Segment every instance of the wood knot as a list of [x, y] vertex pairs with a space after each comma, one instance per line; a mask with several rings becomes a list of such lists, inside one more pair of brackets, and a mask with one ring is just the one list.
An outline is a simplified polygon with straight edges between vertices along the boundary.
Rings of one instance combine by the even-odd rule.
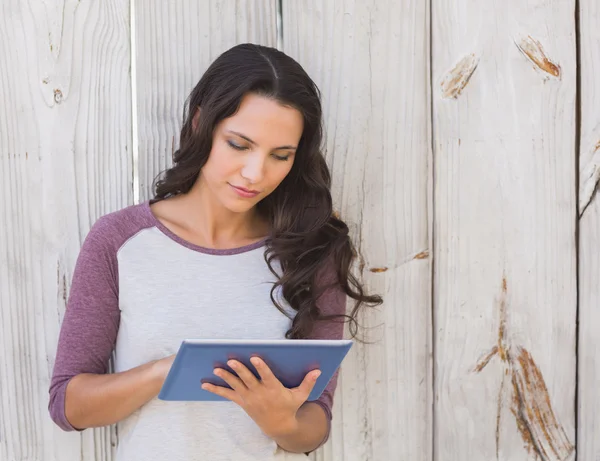
[[54, 92], [54, 100], [57, 104], [61, 104], [61, 103], [63, 99], [63, 95], [60, 89], [55, 89]]

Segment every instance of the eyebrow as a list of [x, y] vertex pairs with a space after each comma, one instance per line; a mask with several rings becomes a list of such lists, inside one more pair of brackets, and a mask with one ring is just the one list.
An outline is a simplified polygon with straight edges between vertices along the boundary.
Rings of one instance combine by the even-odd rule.
[[[233, 134], [242, 138], [252, 144], [256, 146], [258, 144], [248, 137], [238, 132], [230, 130], [226, 132]], [[282, 149], [296, 150], [297, 148], [296, 146], [288, 145], [283, 145], [285, 146], [280, 146], [273, 149], [274, 150], [284, 150]]]

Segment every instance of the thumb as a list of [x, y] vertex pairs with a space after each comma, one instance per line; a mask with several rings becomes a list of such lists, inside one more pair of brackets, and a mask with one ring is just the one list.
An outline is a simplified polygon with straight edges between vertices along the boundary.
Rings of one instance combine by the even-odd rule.
[[302, 399], [303, 404], [308, 398], [316, 383], [317, 379], [321, 374], [321, 370], [316, 370], [307, 374], [302, 382], [296, 389], [296, 393], [298, 397]]

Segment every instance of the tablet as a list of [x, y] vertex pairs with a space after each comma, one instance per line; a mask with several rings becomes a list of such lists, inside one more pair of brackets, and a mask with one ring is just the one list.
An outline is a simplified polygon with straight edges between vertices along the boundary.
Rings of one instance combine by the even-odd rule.
[[226, 339], [198, 340], [189, 339], [183, 341], [158, 396], [159, 400], [176, 401], [229, 401], [201, 388], [202, 383], [209, 383], [230, 388], [222, 379], [214, 375], [214, 368], [219, 367], [236, 374], [226, 363], [230, 358], [240, 361], [258, 378], [258, 374], [249, 359], [254, 356], [260, 357], [270, 368], [276, 377], [288, 388], [298, 387], [308, 372], [319, 368], [321, 373], [307, 401], [318, 399], [338, 368], [353, 344], [353, 340], [230, 340]]

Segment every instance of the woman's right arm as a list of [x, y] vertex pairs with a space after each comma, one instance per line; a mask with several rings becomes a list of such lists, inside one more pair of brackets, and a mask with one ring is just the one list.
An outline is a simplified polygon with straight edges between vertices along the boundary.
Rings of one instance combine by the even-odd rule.
[[108, 215], [99, 219], [89, 232], [80, 251], [75, 268], [64, 318], [62, 322], [53, 374], [50, 386], [49, 413], [54, 422], [65, 431], [79, 430], [112, 424], [128, 416], [157, 395], [172, 361], [172, 357], [148, 363], [121, 373], [107, 374], [109, 361], [116, 342], [120, 319], [117, 252], [132, 233], [131, 226], [113, 215]]
[[113, 424], [125, 418], [152, 399], [157, 396], [175, 356], [148, 363], [124, 372], [112, 374], [78, 374], [71, 379], [66, 388], [65, 415], [68, 422], [75, 428], [79, 429], [104, 426]]

